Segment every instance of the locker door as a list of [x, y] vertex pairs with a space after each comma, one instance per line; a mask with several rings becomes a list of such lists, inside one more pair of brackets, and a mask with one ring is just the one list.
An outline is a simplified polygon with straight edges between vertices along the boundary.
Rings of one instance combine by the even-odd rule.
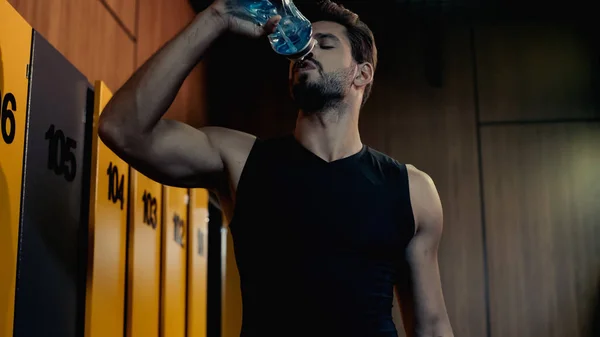
[[187, 241], [188, 211], [189, 197], [188, 190], [184, 189], [164, 186], [164, 231], [162, 235], [163, 239], [162, 266], [161, 336], [172, 337], [185, 337], [186, 305], [186, 276], [187, 260], [186, 251]]
[[208, 204], [209, 198], [208, 191], [203, 189], [192, 189], [190, 192], [190, 216], [188, 230], [188, 282], [187, 301], [188, 305], [187, 314], [187, 330], [188, 336], [203, 337], [207, 336], [207, 284], [208, 262]]
[[127, 300], [127, 323], [126, 337], [159, 337], [160, 291], [161, 234], [163, 228], [162, 219], [162, 185], [152, 180], [131, 168], [131, 187], [129, 237]]
[[122, 160], [107, 147], [98, 136], [98, 119], [102, 110], [113, 95], [103, 82], [97, 82], [95, 86], [94, 117], [92, 163], [90, 219], [90, 252], [88, 270], [86, 324], [86, 337], [118, 336], [123, 334], [124, 323], [126, 253], [129, 177], [129, 165]]
[[0, 271], [0, 328], [0, 336], [12, 336], [13, 328], [19, 230], [23, 167], [24, 147], [28, 109], [28, 98], [29, 82], [27, 74], [29, 67], [31, 55], [32, 29], [22, 17], [4, 0], [0, 0]]
[[85, 318], [85, 289], [90, 170], [91, 134], [93, 107], [93, 91], [86, 78], [40, 35], [34, 31], [33, 56], [31, 75], [30, 107], [26, 143], [26, 150], [21, 229], [15, 311], [14, 335], [18, 337], [41, 336], [73, 337], [82, 335]]

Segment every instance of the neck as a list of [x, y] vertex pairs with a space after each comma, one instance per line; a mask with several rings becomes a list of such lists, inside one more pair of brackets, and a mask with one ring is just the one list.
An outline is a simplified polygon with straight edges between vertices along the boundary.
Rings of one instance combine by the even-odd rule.
[[306, 148], [324, 160], [330, 162], [345, 158], [357, 153], [363, 148], [359, 132], [358, 125], [359, 107], [353, 108], [347, 106], [330, 108], [321, 112], [307, 114], [302, 111], [299, 111], [294, 135], [298, 142]]

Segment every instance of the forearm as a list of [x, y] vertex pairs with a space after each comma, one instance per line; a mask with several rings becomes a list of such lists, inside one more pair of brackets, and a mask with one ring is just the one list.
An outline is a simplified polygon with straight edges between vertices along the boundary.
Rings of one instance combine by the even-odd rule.
[[166, 44], [138, 69], [133, 75], [115, 94], [103, 112], [100, 125], [108, 132], [115, 133], [114, 137], [124, 137], [128, 134], [138, 135], [152, 130], [166, 112], [174, 100], [184, 81], [191, 71], [198, 63], [212, 42], [222, 33], [225, 28], [223, 23], [210, 8], [200, 14], [183, 30]]
[[437, 316], [429, 316], [422, 314], [416, 314], [414, 311], [413, 303], [407, 303], [405, 302], [401, 312], [405, 330], [407, 337], [454, 337], [453, 331], [447, 315]]
[[[454, 337], [450, 321], [445, 306], [440, 299], [442, 298], [441, 290], [441, 286], [439, 286], [437, 291], [433, 290], [426, 293], [421, 289], [421, 291], [417, 290], [416, 295], [417, 300], [415, 304], [415, 310], [413, 326], [415, 337]], [[416, 289], [420, 289], [419, 285], [413, 285]]]
[[418, 330], [412, 335], [415, 337], [455, 337], [450, 326], [445, 324], [439, 324], [433, 323], [428, 326], [423, 327], [423, 329]]
[[[425, 290], [422, 284], [414, 284], [413, 282], [412, 286], [415, 290], [414, 297], [414, 309], [413, 322], [412, 326], [414, 331], [414, 337], [454, 337], [450, 321], [443, 300], [443, 296], [441, 292], [441, 284], [434, 287], [430, 287], [431, 290]], [[430, 276], [432, 279], [436, 276]]]
[[454, 335], [451, 331], [449, 332], [444, 332], [442, 329], [442, 331], [427, 333], [417, 333], [413, 336], [416, 337], [454, 337]]

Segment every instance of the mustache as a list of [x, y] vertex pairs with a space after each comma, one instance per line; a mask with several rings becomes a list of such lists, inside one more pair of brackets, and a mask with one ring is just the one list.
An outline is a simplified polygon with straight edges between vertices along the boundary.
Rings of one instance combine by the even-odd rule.
[[322, 72], [323, 70], [323, 68], [321, 64], [317, 60], [310, 58], [306, 59], [305, 59], [294, 64], [294, 70], [297, 70], [298, 66], [299, 67], [306, 62], [310, 62], [314, 64], [318, 69], [318, 70]]

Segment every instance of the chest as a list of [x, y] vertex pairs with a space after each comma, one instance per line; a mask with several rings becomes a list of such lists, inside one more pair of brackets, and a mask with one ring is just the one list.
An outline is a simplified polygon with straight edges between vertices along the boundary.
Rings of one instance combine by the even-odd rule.
[[252, 237], [255, 244], [280, 250], [299, 250], [333, 254], [339, 253], [359, 254], [366, 257], [387, 257], [396, 255], [401, 248], [401, 207], [393, 187], [384, 179], [380, 179], [366, 168], [358, 165], [334, 166], [289, 165], [285, 167], [273, 166], [263, 171], [257, 185], [250, 192], [246, 191], [239, 202], [244, 205], [236, 216], [242, 223], [238, 227], [248, 225], [245, 237]]

